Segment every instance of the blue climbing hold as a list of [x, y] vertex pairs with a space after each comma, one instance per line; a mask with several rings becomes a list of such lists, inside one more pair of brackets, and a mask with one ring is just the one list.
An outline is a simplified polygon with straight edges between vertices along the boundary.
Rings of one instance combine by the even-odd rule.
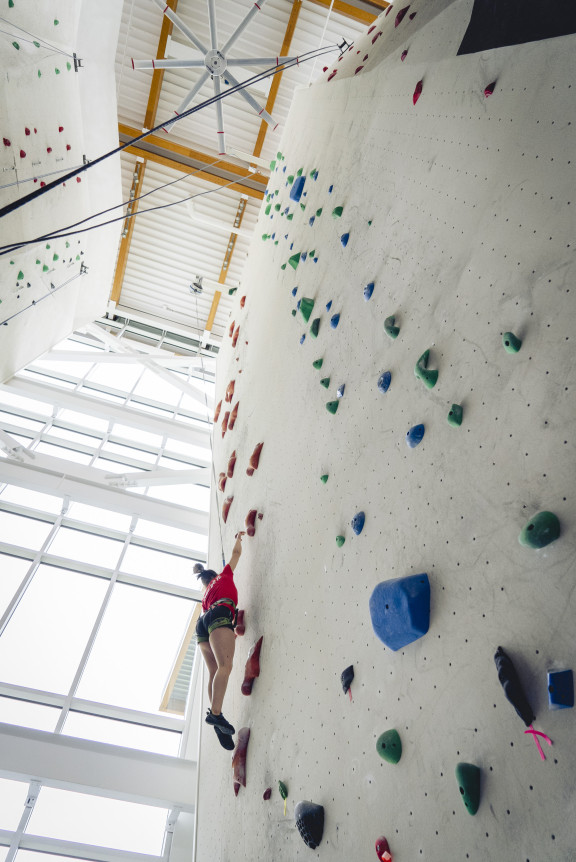
[[306, 178], [303, 176], [298, 176], [295, 180], [291, 188], [289, 195], [290, 199], [295, 202], [299, 202], [302, 195]]
[[304, 334], [303, 334], [300, 339], [300, 344], [302, 345], [304, 343], [306, 335]]
[[301, 302], [301, 300], [298, 300], [297, 305], [297, 310], [300, 310]]
[[334, 329], [336, 329], [339, 323], [340, 318], [340, 314], [338, 313], [334, 315], [333, 315], [330, 320], [330, 326]]
[[354, 517], [351, 522], [351, 524], [353, 531], [356, 535], [360, 535], [364, 526], [365, 522], [365, 514], [363, 511], [359, 511]]
[[307, 252], [302, 252], [300, 257], [301, 261], [305, 261], [307, 257]]
[[292, 250], [293, 248], [294, 243], [292, 242], [290, 245], [289, 250]]
[[293, 288], [291, 292], [293, 296], [297, 296], [296, 295], [298, 288], [297, 286]]
[[274, 241], [275, 237], [275, 231], [271, 236], [271, 237]]
[[344, 233], [340, 238], [341, 243], [343, 247], [346, 247], [348, 243], [350, 233]]
[[375, 283], [371, 282], [364, 287], [364, 297], [365, 301], [369, 301], [371, 297], [374, 289], [374, 284]]
[[391, 371], [387, 371], [382, 373], [382, 374], [378, 380], [377, 386], [380, 391], [384, 393], [388, 391], [391, 381]]
[[332, 305], [332, 300], [330, 300], [326, 305], [326, 310], [329, 311]]
[[422, 423], [414, 426], [407, 432], [406, 437], [406, 443], [410, 448], [414, 448], [420, 444], [424, 436], [425, 432], [425, 427]]
[[314, 257], [313, 260], [314, 263], [317, 263], [318, 261], [318, 257]]
[[428, 575], [424, 573], [382, 582], [376, 586], [370, 598], [369, 606], [372, 624], [375, 634], [386, 646], [395, 651], [401, 649], [426, 634], [429, 628], [430, 612], [430, 585]]
[[574, 694], [573, 671], [569, 670], [549, 671], [548, 675], [549, 708], [554, 710], [574, 707]]
[[309, 220], [309, 225], [311, 226], [313, 225], [315, 220], [315, 216], [312, 216]]
[[330, 185], [329, 190], [328, 188], [328, 193], [331, 194], [333, 190], [333, 185]]
[[345, 388], [345, 384], [342, 384], [338, 387], [337, 392], [337, 396], [338, 398], [342, 398], [344, 394]]

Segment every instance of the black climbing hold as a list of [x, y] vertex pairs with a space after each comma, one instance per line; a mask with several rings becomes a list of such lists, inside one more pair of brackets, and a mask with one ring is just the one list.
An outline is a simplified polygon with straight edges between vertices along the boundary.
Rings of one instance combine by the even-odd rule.
[[528, 701], [515, 667], [508, 655], [504, 652], [503, 648], [499, 646], [494, 656], [496, 666], [500, 683], [508, 700], [514, 707], [517, 713], [527, 726], [531, 725], [536, 717]]
[[364, 287], [364, 297], [365, 301], [369, 301], [371, 297], [374, 289], [374, 284], [373, 282], [368, 284]]
[[376, 743], [376, 747], [379, 754], [383, 759], [390, 763], [395, 764], [399, 763], [402, 753], [402, 745], [400, 737], [396, 729], [391, 729], [381, 734]]
[[414, 426], [407, 432], [406, 439], [406, 443], [410, 448], [414, 448], [420, 444], [424, 436], [425, 432], [425, 427], [422, 423]]
[[536, 514], [529, 520], [519, 535], [519, 542], [523, 545], [536, 549], [543, 548], [558, 538], [560, 534], [560, 523], [558, 517], [552, 512], [544, 511]]
[[399, 327], [395, 325], [395, 316], [393, 315], [385, 319], [384, 324], [384, 329], [387, 334], [393, 339], [397, 338], [400, 331]]
[[460, 793], [464, 804], [470, 815], [476, 815], [480, 802], [480, 784], [481, 772], [479, 767], [474, 764], [461, 762], [456, 765], [455, 773]]
[[363, 529], [365, 522], [365, 514], [363, 511], [359, 511], [352, 519], [351, 524], [353, 531], [356, 535], [360, 535]]
[[296, 316], [297, 311], [296, 309], [292, 309], [292, 316]]
[[312, 336], [312, 337], [316, 338], [318, 334], [320, 325], [320, 318], [316, 318], [312, 323], [310, 328], [310, 332]]
[[351, 685], [354, 678], [354, 672], [353, 665], [351, 665], [342, 672], [340, 677], [343, 690], [346, 695]]
[[377, 386], [380, 391], [384, 393], [388, 391], [391, 381], [391, 371], [387, 371], [382, 373], [382, 374], [378, 380]]
[[522, 341], [516, 336], [511, 332], [505, 332], [502, 338], [504, 347], [507, 352], [513, 354], [518, 353], [522, 345]]
[[300, 801], [295, 808], [295, 818], [297, 827], [302, 838], [305, 844], [312, 849], [316, 849], [319, 845], [323, 837], [324, 819], [324, 807], [308, 801]]

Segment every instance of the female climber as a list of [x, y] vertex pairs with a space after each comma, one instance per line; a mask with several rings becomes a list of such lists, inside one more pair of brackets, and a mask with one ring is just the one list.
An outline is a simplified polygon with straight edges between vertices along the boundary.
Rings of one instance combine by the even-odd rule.
[[236, 730], [225, 718], [222, 713], [222, 705], [232, 667], [235, 648], [235, 630], [238, 595], [234, 579], [234, 571], [242, 551], [242, 540], [243, 532], [239, 532], [229, 562], [220, 574], [210, 569], [205, 569], [200, 563], [194, 564], [194, 572], [205, 587], [202, 603], [202, 614], [196, 623], [196, 637], [208, 671], [208, 697], [210, 705], [205, 721], [209, 724], [213, 725], [221, 745], [230, 751], [235, 747], [232, 737]]

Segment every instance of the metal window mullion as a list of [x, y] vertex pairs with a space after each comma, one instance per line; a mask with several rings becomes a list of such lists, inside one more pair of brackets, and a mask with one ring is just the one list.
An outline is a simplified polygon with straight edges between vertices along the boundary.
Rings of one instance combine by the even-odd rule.
[[4, 862], [13, 862], [15, 856], [18, 851], [23, 836], [29, 821], [42, 785], [39, 781], [32, 781], [29, 785], [28, 793], [23, 812], [16, 830], [13, 834], [9, 849]]
[[61, 712], [54, 733], [60, 734], [65, 721], [70, 710], [72, 701], [74, 697], [89, 658], [97, 636], [104, 616], [108, 607], [114, 587], [116, 583], [121, 565], [129, 544], [131, 535], [135, 526], [137, 518], [133, 518], [129, 533], [127, 535], [121, 552], [103, 600], [98, 614], [94, 623], [89, 637]]
[[21, 837], [20, 849], [46, 854], [66, 856], [73, 858], [82, 859], [88, 862], [162, 862], [162, 857], [158, 856], [129, 852], [101, 846], [84, 844], [41, 836], [27, 834]]
[[18, 515], [32, 519], [47, 522], [53, 524], [56, 518], [55, 514], [45, 512], [21, 505], [2, 501], [0, 497], [0, 511], [4, 511], [9, 513]]

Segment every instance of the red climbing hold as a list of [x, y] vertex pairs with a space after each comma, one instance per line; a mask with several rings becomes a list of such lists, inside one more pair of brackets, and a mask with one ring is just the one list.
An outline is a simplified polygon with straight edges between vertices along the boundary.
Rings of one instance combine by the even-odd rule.
[[368, 35], [375, 29], [375, 25], [373, 25], [368, 29], [367, 34]]
[[272, 788], [268, 787], [264, 792], [263, 797], [264, 800], [269, 800], [271, 797], [272, 792]]
[[227, 477], [232, 478], [234, 473], [235, 465], [237, 457], [236, 450], [234, 450], [230, 456], [227, 468]]
[[76, 182], [79, 183], [81, 183], [81, 178], [77, 176], [76, 178]]
[[26, 157], [26, 153], [25, 151], [21, 149], [19, 154], [21, 159]]
[[63, 133], [64, 128], [63, 126], [59, 126], [58, 130], [60, 134], [62, 131]]
[[4, 136], [3, 141], [4, 146], [8, 147], [11, 146], [11, 141], [5, 137]]
[[245, 674], [241, 689], [242, 694], [247, 696], [251, 694], [254, 681], [260, 674], [260, 655], [263, 638], [263, 635], [256, 643], [249, 652], [245, 667]]
[[246, 298], [245, 294], [244, 296], [241, 297], [240, 302], [240, 308], [243, 308], [245, 304]]
[[328, 81], [332, 80], [337, 73], [337, 69], [334, 69], [328, 77]]
[[229, 337], [232, 337], [233, 335], [234, 330], [235, 326], [235, 321], [232, 321], [232, 322], [229, 328]]
[[363, 58], [363, 62], [365, 62], [367, 60], [369, 55], [367, 54], [365, 54]]
[[27, 127], [25, 127], [25, 135], [28, 136], [30, 135], [30, 129]]
[[407, 6], [402, 8], [397, 14], [395, 21], [395, 27], [398, 27], [399, 25], [402, 21], [408, 11], [410, 7], [410, 5]]
[[47, 147], [47, 153], [51, 153], [52, 152], [52, 148], [51, 147]]
[[224, 522], [226, 524], [231, 504], [234, 498], [233, 496], [229, 496], [224, 500], [222, 510], [222, 517]]
[[225, 401], [231, 404], [233, 396], [235, 387], [235, 381], [233, 380], [228, 383], [225, 395]]
[[380, 836], [376, 841], [375, 845], [378, 858], [382, 862], [391, 862], [392, 858], [387, 840], [384, 836]]
[[413, 98], [413, 103], [415, 106], [422, 92], [423, 86], [423, 80], [420, 80], [417, 84], [414, 91]]
[[235, 796], [238, 796], [241, 784], [237, 782], [234, 782], [233, 788], [234, 786], [234, 792]]
[[69, 151], [71, 150], [71, 145], [67, 144], [66, 146], [66, 150]]
[[213, 421], [215, 423], [217, 422], [220, 414], [222, 403], [222, 399], [217, 405], [215, 411]]
[[488, 84], [484, 90], [484, 96], [487, 98], [491, 95], [493, 94], [496, 84], [496, 81], [493, 82], [489, 84]]
[[400, 58], [402, 62], [405, 60], [408, 53], [408, 49], [405, 49], [402, 53]]
[[362, 64], [361, 66], [357, 67], [354, 74], [358, 74], [364, 67]]
[[410, 20], [414, 20], [414, 19], [416, 16], [417, 12], [414, 12], [409, 15]]
[[[40, 182], [40, 187], [43, 187], [47, 184], [43, 181]], [[65, 185], [64, 183], [63, 185]]]
[[235, 331], [232, 340], [232, 347], [236, 347], [240, 329], [239, 325]]
[[379, 37], [382, 36], [382, 31], [378, 31], [378, 32], [372, 39], [372, 44], [374, 44]]
[[228, 429], [228, 423], [230, 415], [230, 411], [226, 411], [224, 415], [222, 422], [222, 436], [223, 438], [225, 434]]
[[390, 13], [393, 7], [393, 4], [392, 4], [388, 6], [385, 13], [385, 17]]
[[326, 67], [323, 67], [323, 72], [326, 73], [324, 72], [328, 71], [328, 66], [324, 66]]
[[238, 741], [232, 759], [232, 763], [234, 786], [236, 796], [241, 785], [246, 787], [246, 761], [247, 749], [250, 736], [250, 728], [244, 727], [239, 730], [238, 735]]
[[247, 535], [251, 537], [255, 536], [255, 522], [257, 513], [257, 509], [251, 509], [246, 517], [245, 522]]
[[239, 404], [239, 400], [232, 410], [228, 423], [228, 430], [232, 430], [235, 424], [237, 416]]
[[245, 633], [245, 612], [243, 609], [239, 609], [237, 613], [237, 621], [235, 629], [236, 636], [243, 636]]
[[248, 476], [252, 476], [255, 470], [258, 468], [259, 464], [260, 455], [264, 444], [262, 443], [257, 444], [250, 458], [249, 465], [246, 472]]
[[219, 475], [218, 483], [218, 487], [221, 492], [224, 492], [227, 479], [227, 477], [225, 473], [221, 472]]

